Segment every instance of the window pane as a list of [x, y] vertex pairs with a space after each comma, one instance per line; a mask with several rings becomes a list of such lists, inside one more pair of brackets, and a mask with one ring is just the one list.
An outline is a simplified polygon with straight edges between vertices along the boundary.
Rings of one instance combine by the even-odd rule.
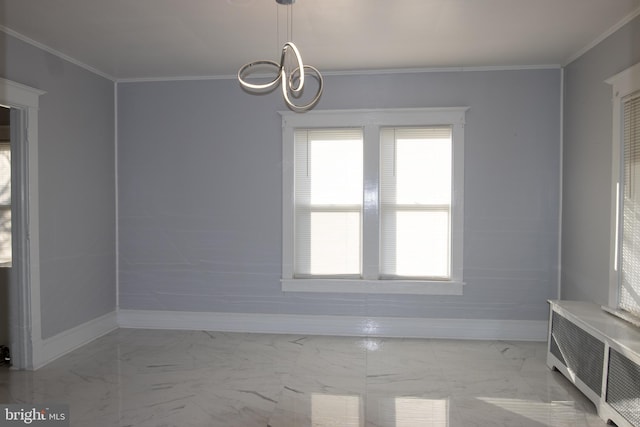
[[347, 275], [360, 273], [360, 212], [311, 212], [310, 274], [315, 275]]
[[415, 277], [449, 277], [449, 217], [448, 212], [438, 212], [400, 211], [395, 213], [395, 229], [385, 230], [386, 234], [393, 232], [393, 236], [386, 236], [386, 241], [395, 243], [394, 257], [396, 261], [387, 267], [394, 270], [386, 272], [391, 275]]
[[449, 204], [451, 199], [451, 139], [396, 139], [396, 202], [400, 204]]
[[2, 143], [0, 146], [0, 264], [6, 265], [12, 261], [12, 236], [11, 213], [11, 152], [9, 143]]
[[10, 145], [6, 143], [2, 143], [0, 146], [0, 206], [10, 206], [11, 202], [11, 158]]
[[310, 145], [311, 205], [342, 205], [346, 204], [359, 205], [362, 199], [363, 166], [362, 159], [362, 140], [340, 140], [336, 141], [326, 140], [311, 140]]
[[12, 236], [11, 213], [11, 208], [0, 208], [0, 264], [12, 263]]
[[624, 197], [623, 208], [622, 255], [622, 263], [621, 280], [619, 292], [619, 307], [640, 316], [640, 93], [623, 103], [624, 125], [623, 133], [624, 137], [624, 170], [623, 193]]

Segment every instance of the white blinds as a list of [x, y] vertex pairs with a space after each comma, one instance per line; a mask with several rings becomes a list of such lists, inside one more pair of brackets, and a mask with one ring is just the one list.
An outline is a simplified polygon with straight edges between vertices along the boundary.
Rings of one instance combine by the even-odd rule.
[[624, 146], [623, 219], [622, 242], [622, 270], [619, 294], [619, 307], [640, 317], [640, 93], [636, 92], [623, 101], [623, 142]]
[[310, 276], [329, 276], [344, 277], [361, 275], [361, 245], [363, 182], [363, 138], [362, 129], [304, 129], [295, 131], [295, 232], [294, 244], [295, 259], [294, 274], [299, 277]]
[[452, 130], [450, 125], [418, 128], [383, 128], [381, 133], [380, 209], [381, 227], [380, 272], [382, 277], [414, 277], [440, 279], [451, 279], [451, 209], [452, 179]]

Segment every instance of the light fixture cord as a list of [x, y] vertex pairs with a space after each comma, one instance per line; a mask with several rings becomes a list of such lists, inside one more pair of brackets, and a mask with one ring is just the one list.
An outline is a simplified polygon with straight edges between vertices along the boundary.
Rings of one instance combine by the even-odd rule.
[[288, 7], [288, 29], [289, 33], [288, 34], [288, 39], [287, 41], [293, 42], [293, 6], [294, 5], [290, 4], [286, 7]]
[[[293, 17], [292, 19], [293, 14], [292, 3], [287, 5], [286, 6], [286, 38], [285, 42], [293, 42], [292, 38], [293, 32], [292, 25]], [[295, 66], [289, 56], [288, 54], [285, 58], [285, 63], [283, 64], [287, 74], [289, 75]]]

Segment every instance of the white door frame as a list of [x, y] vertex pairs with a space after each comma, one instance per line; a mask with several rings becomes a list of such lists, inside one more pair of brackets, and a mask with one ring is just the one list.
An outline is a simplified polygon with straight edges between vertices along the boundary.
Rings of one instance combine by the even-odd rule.
[[38, 115], [39, 97], [46, 92], [18, 83], [0, 78], [0, 104], [18, 110], [18, 123], [11, 123], [12, 135], [17, 137], [17, 144], [11, 144], [17, 158], [16, 184], [17, 194], [12, 194], [12, 204], [17, 204], [18, 218], [12, 218], [14, 249], [13, 262], [14, 276], [18, 280], [12, 280], [9, 287], [9, 311], [10, 337], [13, 367], [17, 369], [35, 369], [41, 365], [42, 347], [40, 289], [39, 224], [38, 191]]

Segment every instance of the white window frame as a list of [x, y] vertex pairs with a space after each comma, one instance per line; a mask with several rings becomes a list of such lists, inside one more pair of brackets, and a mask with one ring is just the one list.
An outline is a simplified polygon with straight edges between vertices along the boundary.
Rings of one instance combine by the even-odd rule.
[[[426, 108], [357, 110], [315, 110], [302, 114], [281, 110], [283, 137], [283, 195], [282, 230], [283, 234], [282, 261], [282, 290], [297, 292], [326, 292], [349, 293], [448, 295], [462, 295], [464, 285], [463, 276], [464, 180], [464, 131], [466, 107]], [[379, 249], [378, 173], [380, 154], [380, 131], [382, 127], [419, 126], [430, 126], [451, 124], [453, 141], [453, 162], [452, 181], [453, 185], [451, 226], [452, 230], [451, 280], [396, 280], [380, 279], [378, 270]], [[353, 279], [341, 278], [294, 278], [294, 271], [294, 145], [294, 131], [298, 128], [337, 128], [358, 127], [363, 129], [365, 157], [364, 172], [363, 247], [362, 278]]]
[[617, 74], [605, 81], [612, 86], [613, 92], [612, 104], [613, 110], [612, 133], [612, 161], [611, 202], [610, 243], [609, 281], [608, 306], [602, 308], [626, 318], [626, 313], [619, 310], [620, 271], [619, 267], [621, 243], [620, 239], [622, 230], [621, 207], [622, 200], [621, 195], [621, 176], [623, 169], [623, 109], [623, 99], [640, 89], [640, 62]]

